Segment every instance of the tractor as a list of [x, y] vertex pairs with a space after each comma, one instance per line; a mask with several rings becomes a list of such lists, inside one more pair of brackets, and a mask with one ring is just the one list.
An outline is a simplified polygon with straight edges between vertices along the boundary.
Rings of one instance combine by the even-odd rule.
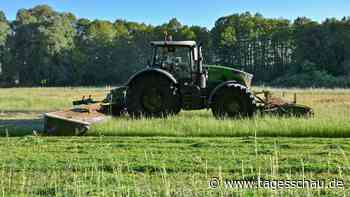
[[253, 75], [233, 68], [213, 65], [203, 65], [202, 46], [194, 41], [155, 41], [150, 43], [153, 49], [153, 57], [146, 68], [138, 72], [131, 77], [124, 86], [114, 89], [107, 97], [113, 115], [118, 115], [125, 111], [131, 116], [136, 118], [141, 117], [165, 117], [178, 114], [182, 110], [190, 110], [211, 109], [213, 114], [217, 118], [221, 118], [228, 117], [232, 118], [243, 117], [250, 117], [256, 112], [256, 103], [254, 95], [249, 89], [252, 81]]
[[[105, 99], [101, 101], [96, 101], [90, 96], [79, 100], [73, 101], [73, 106], [89, 106], [87, 107], [76, 107], [72, 109], [47, 113], [44, 114], [44, 130], [49, 135], [76, 135], [85, 133], [91, 125], [102, 121], [109, 117], [109, 115], [118, 116], [127, 113], [133, 118], [138, 118], [143, 117], [148, 118], [153, 117], [164, 118], [169, 116], [178, 114], [181, 110], [193, 110], [210, 109], [215, 117], [219, 119], [232, 118], [248, 118], [253, 116], [256, 112], [260, 112], [286, 116], [309, 116], [313, 114], [312, 108], [305, 106], [296, 104], [296, 94], [293, 102], [287, 102], [277, 97], [272, 97], [270, 93], [266, 91], [257, 93], [250, 90], [253, 75], [233, 68], [215, 65], [203, 65], [202, 46], [194, 41], [178, 41], [166, 40], [151, 42], [153, 53], [153, 57], [146, 67], [133, 75], [129, 79], [124, 85], [111, 90], [107, 95]], [[259, 97], [258, 94], [264, 94], [264, 98]]]

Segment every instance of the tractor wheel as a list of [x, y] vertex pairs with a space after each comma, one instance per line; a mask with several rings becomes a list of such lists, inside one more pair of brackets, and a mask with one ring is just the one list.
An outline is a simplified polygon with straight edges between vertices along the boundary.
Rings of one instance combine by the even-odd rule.
[[118, 105], [113, 104], [111, 107], [111, 114], [114, 116], [121, 116], [123, 112], [123, 107], [122, 107]]
[[219, 119], [226, 118], [237, 118], [250, 117], [254, 115], [256, 108], [256, 106], [253, 94], [249, 91], [247, 87], [239, 84], [233, 84], [230, 86], [221, 88], [215, 93], [211, 107], [214, 116]]
[[181, 108], [180, 101], [180, 97], [177, 91], [176, 85], [164, 76], [156, 73], [152, 73], [145, 75], [138, 78], [132, 82], [127, 92], [127, 110], [130, 116], [137, 118], [142, 116], [149, 117], [166, 117], [175, 114], [179, 112]]

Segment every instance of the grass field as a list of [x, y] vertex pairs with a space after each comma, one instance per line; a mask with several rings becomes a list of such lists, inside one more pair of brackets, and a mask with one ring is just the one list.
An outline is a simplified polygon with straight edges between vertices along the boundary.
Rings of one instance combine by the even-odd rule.
[[[291, 90], [269, 89], [277, 95], [281, 95], [283, 91], [290, 100], [296, 91], [298, 96], [298, 102], [313, 107], [316, 116], [310, 119], [282, 118], [267, 116], [244, 120], [215, 120], [209, 111], [181, 112], [179, 116], [166, 119], [134, 120], [127, 117], [114, 118], [93, 127], [86, 137], [38, 137], [32, 135], [33, 130], [41, 131], [41, 113], [70, 107], [71, 101], [85, 95], [91, 94], [97, 98], [103, 98], [107, 88], [18, 88], [16, 89], [0, 89], [0, 136], [0, 170], [0, 196], [118, 196], [122, 195], [131, 196], [151, 196], [155, 195], [174, 196], [232, 195], [237, 196], [275, 196], [344, 196], [350, 192], [348, 185], [350, 181], [350, 141], [350, 90], [337, 89], [331, 90], [321, 89]], [[327, 183], [335, 178], [344, 182], [345, 187], [321, 189], [240, 189], [225, 188], [225, 179], [254, 180], [259, 178], [267, 180], [325, 179]], [[214, 177], [218, 177], [222, 184], [216, 189], [210, 189], [208, 183]]]

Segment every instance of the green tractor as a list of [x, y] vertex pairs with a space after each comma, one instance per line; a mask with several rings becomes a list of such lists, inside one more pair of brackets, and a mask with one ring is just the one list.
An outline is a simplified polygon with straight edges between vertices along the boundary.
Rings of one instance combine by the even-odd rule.
[[[211, 109], [215, 117], [220, 119], [225, 118], [235, 118], [252, 117], [257, 110], [263, 114], [270, 114], [288, 116], [308, 117], [313, 114], [312, 108], [302, 105], [296, 104], [296, 95], [294, 95], [294, 102], [287, 102], [280, 98], [271, 96], [270, 92], [263, 91], [258, 93], [250, 91], [250, 87], [253, 75], [242, 71], [227, 67], [211, 65], [203, 65], [202, 47], [193, 41], [157, 41], [151, 43], [154, 55], [146, 68], [131, 76], [125, 85], [111, 90], [105, 99], [101, 101], [96, 101], [90, 96], [81, 100], [73, 101], [74, 108], [67, 110], [45, 113], [44, 116], [44, 130], [47, 135], [83, 135], [91, 126], [107, 119], [110, 114], [117, 116], [127, 112], [130, 116], [135, 118], [144, 117], [165, 117], [178, 114], [182, 110], [190, 110]], [[264, 98], [259, 97], [258, 94], [264, 94]]]
[[229, 117], [250, 117], [256, 112], [256, 102], [255, 97], [249, 89], [252, 81], [253, 75], [242, 71], [227, 67], [210, 65], [203, 65], [202, 46], [194, 41], [155, 41], [150, 43], [153, 49], [153, 59], [149, 63], [148, 67], [138, 72], [131, 77], [124, 86], [114, 89], [107, 97], [113, 115], [118, 115], [125, 111], [131, 116], [136, 118], [141, 117], [165, 117], [179, 113], [182, 110], [190, 110], [211, 109], [214, 116], [218, 118]]

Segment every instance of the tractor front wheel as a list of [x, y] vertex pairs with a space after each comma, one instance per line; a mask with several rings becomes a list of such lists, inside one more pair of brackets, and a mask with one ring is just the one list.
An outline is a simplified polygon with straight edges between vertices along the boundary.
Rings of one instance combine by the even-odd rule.
[[229, 86], [223, 87], [218, 90], [214, 95], [213, 100], [211, 104], [211, 108], [214, 116], [219, 119], [226, 118], [236, 118], [251, 117], [255, 113], [256, 107], [254, 97], [252, 93], [245, 86], [238, 84], [230, 84]]

